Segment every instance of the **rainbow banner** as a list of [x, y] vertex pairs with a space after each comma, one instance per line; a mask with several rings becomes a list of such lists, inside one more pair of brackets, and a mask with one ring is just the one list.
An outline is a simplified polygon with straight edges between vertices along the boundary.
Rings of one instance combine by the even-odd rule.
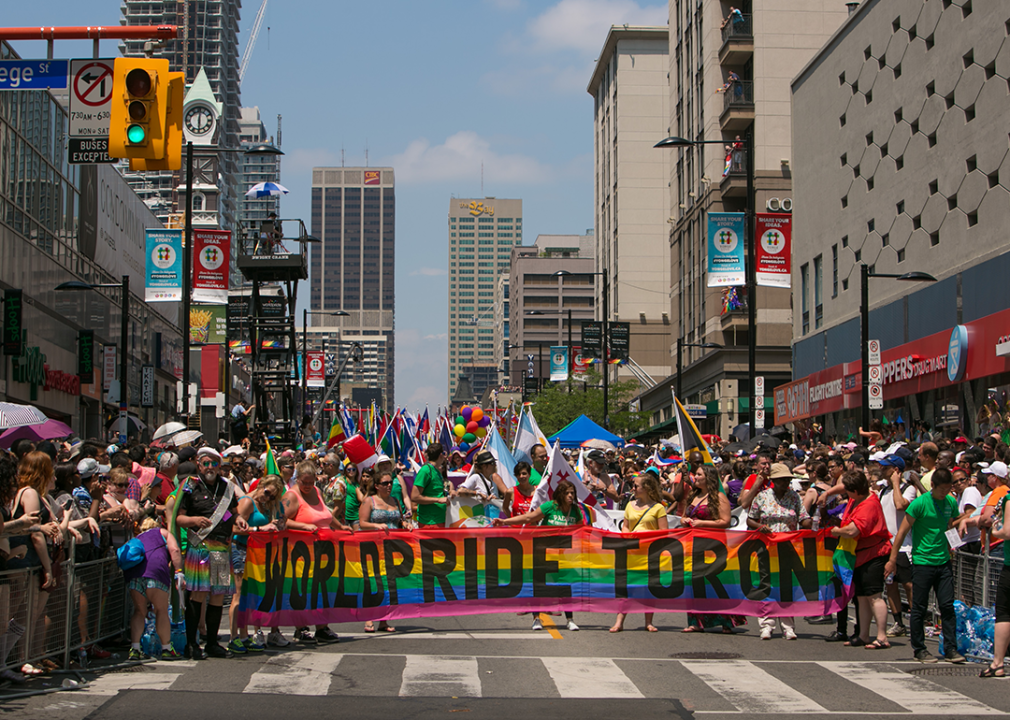
[[494, 528], [380, 533], [320, 531], [317, 535], [295, 531], [250, 534], [238, 622], [250, 624], [300, 626], [324, 623], [522, 611], [641, 612], [645, 611], [743, 614], [751, 616], [808, 616], [834, 614], [852, 598], [852, 554], [825, 530], [774, 534], [694, 530], [677, 530], [630, 534], [609, 533], [581, 526], [570, 528]]

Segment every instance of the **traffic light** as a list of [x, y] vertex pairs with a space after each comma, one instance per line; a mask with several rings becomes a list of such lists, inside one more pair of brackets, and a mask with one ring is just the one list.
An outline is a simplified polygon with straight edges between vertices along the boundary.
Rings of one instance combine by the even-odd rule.
[[183, 112], [185, 77], [183, 72], [169, 72], [168, 76], [167, 109], [165, 120], [165, 156], [160, 159], [134, 158], [130, 160], [131, 170], [138, 171], [171, 170], [180, 170], [182, 166], [183, 122]]
[[169, 61], [165, 59], [139, 58], [117, 58], [114, 63], [113, 82], [113, 93], [110, 116], [109, 153], [112, 157], [135, 159], [162, 160], [166, 155], [166, 138], [169, 85]]

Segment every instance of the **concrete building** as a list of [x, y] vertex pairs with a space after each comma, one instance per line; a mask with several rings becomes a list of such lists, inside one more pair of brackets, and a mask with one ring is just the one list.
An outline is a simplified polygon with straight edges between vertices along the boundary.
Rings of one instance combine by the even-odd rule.
[[[525, 378], [531, 377], [546, 382], [550, 375], [550, 346], [555, 345], [569, 345], [569, 330], [573, 348], [581, 348], [581, 323], [596, 319], [594, 277], [585, 273], [593, 273], [596, 266], [594, 255], [595, 239], [593, 234], [581, 235], [539, 235], [533, 245], [513, 248], [511, 256], [510, 286], [510, 346], [509, 355], [510, 385], [523, 386]], [[569, 271], [570, 276], [555, 277], [554, 272]]]
[[776, 390], [776, 416], [804, 431], [816, 420], [828, 434], [845, 437], [857, 430], [861, 411], [860, 320], [861, 264], [876, 273], [926, 272], [939, 280], [928, 284], [869, 278], [869, 337], [881, 341], [883, 415], [910, 428], [916, 419], [976, 436], [988, 422], [987, 397], [1001, 398], [1010, 384], [1005, 338], [1010, 297], [1010, 257], [1006, 253], [1005, 229], [1010, 223], [1010, 158], [1007, 154], [1006, 118], [1010, 113], [1007, 8], [997, 3], [956, 4], [902, 0], [872, 0], [861, 4], [792, 82], [794, 157], [796, 161], [795, 234], [805, 240], [793, 247], [794, 318], [793, 383]]
[[[771, 6], [749, 2], [733, 3], [741, 12], [731, 19], [729, 2], [695, 4], [671, 0], [669, 30], [670, 114], [666, 135], [715, 144], [655, 151], [669, 154], [669, 231], [671, 274], [671, 355], [675, 355], [677, 339], [694, 346], [709, 342], [724, 346], [720, 349], [683, 348], [683, 401], [707, 405], [707, 416], [701, 427], [724, 436], [749, 415], [748, 332], [747, 302], [756, 302], [757, 373], [769, 388], [790, 375], [792, 326], [791, 293], [786, 289], [758, 287], [755, 299], [743, 297], [743, 308], [726, 303], [728, 289], [707, 287], [707, 221], [709, 212], [744, 212], [746, 208], [746, 157], [726, 165], [727, 147], [751, 134], [754, 140], [755, 210], [764, 212], [793, 196], [789, 92], [789, 82], [846, 17], [845, 5], [793, 0]], [[670, 419], [671, 393], [677, 379], [671, 376], [641, 397], [643, 411], [650, 413], [655, 433], [665, 432]], [[771, 395], [765, 392], [766, 427], [770, 426]]]
[[[394, 283], [395, 251], [395, 181], [393, 168], [335, 167], [317, 167], [312, 170], [311, 234], [322, 241], [311, 246], [310, 275], [310, 310], [316, 313], [348, 312], [350, 316], [310, 315], [311, 327], [339, 328], [344, 342], [360, 338], [365, 342], [368, 361], [361, 366], [362, 376], [372, 389], [381, 390], [384, 407], [392, 413], [394, 405], [395, 348], [394, 343], [395, 288]], [[374, 348], [370, 357], [367, 348]]]
[[[665, 136], [669, 121], [669, 40], [667, 27], [613, 26], [608, 34], [587, 89], [594, 99], [595, 217], [595, 271], [609, 273], [611, 319], [630, 322], [630, 357], [652, 377], [660, 379], [670, 375], [670, 274], [667, 211], [670, 153], [655, 151], [654, 144]], [[630, 367], [626, 365], [610, 367], [613, 377], [631, 378]], [[597, 306], [602, 313], [602, 282], [597, 282]]]
[[509, 384], [509, 368], [510, 320], [510, 276], [506, 273], [502, 273], [497, 276], [495, 285], [494, 320], [494, 334], [495, 356], [494, 364], [498, 372], [497, 384]]
[[448, 394], [451, 399], [455, 394], [459, 374], [467, 374], [474, 395], [479, 399], [488, 385], [497, 382], [498, 367], [495, 360], [494, 298], [496, 277], [503, 272], [508, 272], [512, 248], [522, 244], [522, 200], [486, 197], [478, 199], [450, 198], [448, 215], [449, 263], [449, 331]]

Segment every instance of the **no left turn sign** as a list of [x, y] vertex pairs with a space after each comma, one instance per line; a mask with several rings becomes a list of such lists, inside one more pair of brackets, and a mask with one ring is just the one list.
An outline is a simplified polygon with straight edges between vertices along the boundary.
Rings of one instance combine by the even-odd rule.
[[109, 123], [112, 94], [114, 59], [71, 60], [70, 126], [69, 131], [70, 137], [107, 137], [109, 133]]

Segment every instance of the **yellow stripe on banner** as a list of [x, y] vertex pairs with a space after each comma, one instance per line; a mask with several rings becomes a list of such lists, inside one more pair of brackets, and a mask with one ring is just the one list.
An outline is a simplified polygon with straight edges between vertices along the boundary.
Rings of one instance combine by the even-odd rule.
[[550, 616], [545, 613], [540, 613], [538, 616], [546, 630], [547, 630], [553, 639], [563, 639], [563, 637], [557, 629]]

